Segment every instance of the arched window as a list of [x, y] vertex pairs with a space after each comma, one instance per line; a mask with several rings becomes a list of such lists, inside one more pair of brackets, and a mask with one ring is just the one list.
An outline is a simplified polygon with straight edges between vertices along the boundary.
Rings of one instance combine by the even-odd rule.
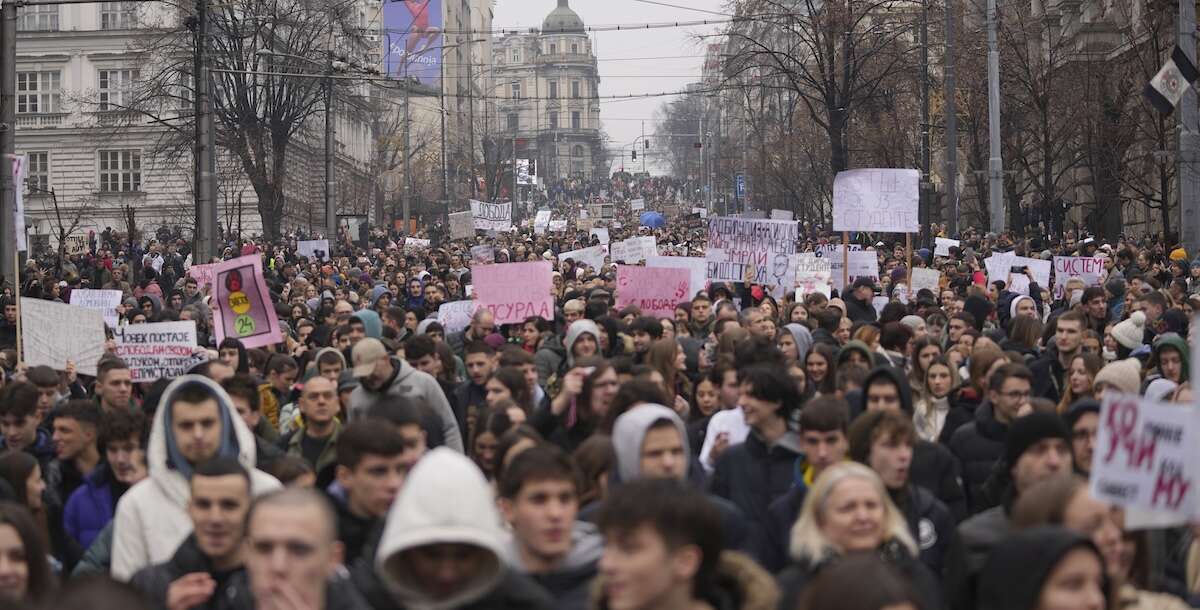
[[584, 156], [584, 148], [580, 145], [576, 144], [572, 149], [571, 155], [574, 157], [580, 157]]

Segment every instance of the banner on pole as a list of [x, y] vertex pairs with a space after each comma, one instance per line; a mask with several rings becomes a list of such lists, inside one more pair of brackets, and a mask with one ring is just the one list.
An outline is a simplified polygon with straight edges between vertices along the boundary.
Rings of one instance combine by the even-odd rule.
[[484, 230], [505, 231], [509, 230], [512, 224], [512, 203], [488, 203], [475, 200], [470, 200], [474, 226], [475, 230]]
[[218, 345], [227, 337], [239, 339], [246, 348], [262, 347], [282, 341], [282, 335], [272, 300], [263, 276], [261, 258], [257, 255], [250, 255], [216, 264], [214, 271], [214, 326]]
[[833, 203], [833, 230], [838, 231], [891, 232], [898, 233], [917, 233], [920, 229], [918, 217], [919, 201], [919, 171], [914, 169], [887, 169], [874, 168], [843, 171], [835, 175]]
[[473, 285], [481, 306], [494, 313], [496, 324], [522, 323], [529, 316], [537, 316], [547, 320], [554, 320], [554, 304], [552, 294], [552, 265], [547, 261], [488, 265], [473, 272]]
[[102, 314], [98, 311], [61, 303], [25, 297], [21, 297], [22, 346], [24, 353], [24, 362], [29, 366], [45, 365], [59, 371], [64, 370], [68, 360], [75, 362], [77, 373], [95, 377], [97, 363], [105, 351], [105, 324]]
[[197, 334], [194, 320], [127, 325], [115, 329], [116, 354], [130, 367], [133, 383], [150, 382], [165, 378], [173, 378], [184, 374], [194, 366], [207, 360], [207, 351], [197, 351]]

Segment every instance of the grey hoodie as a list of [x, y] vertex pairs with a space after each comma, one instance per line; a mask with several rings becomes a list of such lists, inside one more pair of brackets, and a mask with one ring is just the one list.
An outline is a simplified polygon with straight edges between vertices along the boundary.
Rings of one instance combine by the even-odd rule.
[[653, 423], [661, 419], [666, 419], [672, 422], [680, 434], [685, 456], [690, 456], [686, 427], [675, 411], [659, 404], [643, 404], [637, 406], [618, 417], [614, 423], [612, 439], [621, 481], [633, 481], [640, 478], [640, 462], [642, 447], [647, 432]]
[[574, 366], [573, 346], [582, 334], [591, 334], [597, 343], [597, 347], [599, 347], [600, 330], [594, 321], [587, 319], [580, 319], [571, 324], [567, 332], [564, 343], [568, 368]]
[[445, 445], [460, 453], [464, 453], [464, 445], [455, 415], [437, 381], [431, 376], [414, 368], [405, 361], [395, 357], [390, 357], [391, 363], [396, 370], [388, 387], [380, 392], [369, 390], [364, 383], [354, 389], [350, 398], [349, 419], [352, 421], [364, 415], [370, 407], [378, 403], [388, 403], [391, 396], [401, 396], [425, 405], [441, 418]]
[[798, 352], [798, 362], [802, 364], [806, 362], [806, 357], [814, 343], [810, 330], [799, 323], [791, 323], [783, 326], [793, 337], [796, 343]]

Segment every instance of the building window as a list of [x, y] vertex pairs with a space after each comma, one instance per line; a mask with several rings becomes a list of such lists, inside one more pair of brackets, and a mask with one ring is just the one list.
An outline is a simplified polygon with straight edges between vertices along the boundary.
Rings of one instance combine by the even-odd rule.
[[17, 102], [16, 113], [21, 114], [50, 113], [58, 112], [60, 104], [60, 72], [45, 71], [47, 72], [17, 72]]
[[584, 165], [583, 161], [572, 161], [572, 176], [584, 176]]
[[114, 30], [129, 29], [133, 27], [136, 14], [136, 4], [132, 2], [108, 2], [101, 4], [100, 23], [101, 30]]
[[582, 129], [581, 113], [577, 111], [571, 113], [571, 125], [572, 129]]
[[141, 190], [141, 152], [137, 150], [98, 150], [100, 192], [136, 192]]
[[578, 54], [579, 52], [579, 47], [577, 43], [573, 43], [571, 46], [571, 53], [574, 54]]
[[519, 127], [519, 119], [518, 114], [514, 113], [509, 113], [507, 116], [507, 127], [509, 131], [516, 132]]
[[556, 44], [552, 43], [549, 44], [549, 49], [548, 54], [553, 55], [557, 53], [557, 48]]
[[559, 128], [558, 120], [558, 112], [553, 112], [553, 111], [549, 113], [549, 123], [550, 129], [554, 130]]
[[520, 53], [519, 49], [513, 49], [511, 55], [511, 59], [513, 63], [520, 63]]
[[554, 99], [558, 99], [558, 82], [553, 80], [549, 82], [549, 98]]
[[123, 69], [125, 70], [100, 70], [98, 77], [98, 105], [100, 111], [106, 111], [121, 110], [129, 107], [133, 100], [132, 88], [139, 75], [137, 70]]
[[572, 81], [571, 85], [572, 87], [572, 98], [581, 98], [581, 85], [580, 81]]
[[27, 183], [28, 191], [34, 193], [48, 192], [50, 188], [49, 153], [44, 151], [26, 153], [28, 157], [27, 176]]
[[580, 145], [575, 145], [572, 149], [572, 153], [571, 153], [573, 157], [582, 157], [584, 154], [584, 148]]
[[180, 70], [177, 76], [177, 89], [175, 98], [177, 110], [184, 111], [193, 108], [193, 87], [192, 78], [190, 72], [185, 70]]
[[19, 31], [59, 31], [59, 7], [55, 5], [33, 5], [18, 7], [18, 21], [17, 26]]
[[511, 84], [511, 99], [521, 99], [521, 83], [518, 81], [513, 81]]

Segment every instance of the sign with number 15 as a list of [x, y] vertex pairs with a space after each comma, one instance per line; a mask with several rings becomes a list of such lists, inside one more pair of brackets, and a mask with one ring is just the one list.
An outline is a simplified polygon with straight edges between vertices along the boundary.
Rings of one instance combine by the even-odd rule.
[[263, 276], [261, 258], [257, 255], [250, 255], [216, 264], [213, 269], [214, 285], [213, 305], [215, 309], [214, 324], [218, 344], [227, 337], [239, 339], [247, 349], [264, 346], [282, 341], [279, 323]]

